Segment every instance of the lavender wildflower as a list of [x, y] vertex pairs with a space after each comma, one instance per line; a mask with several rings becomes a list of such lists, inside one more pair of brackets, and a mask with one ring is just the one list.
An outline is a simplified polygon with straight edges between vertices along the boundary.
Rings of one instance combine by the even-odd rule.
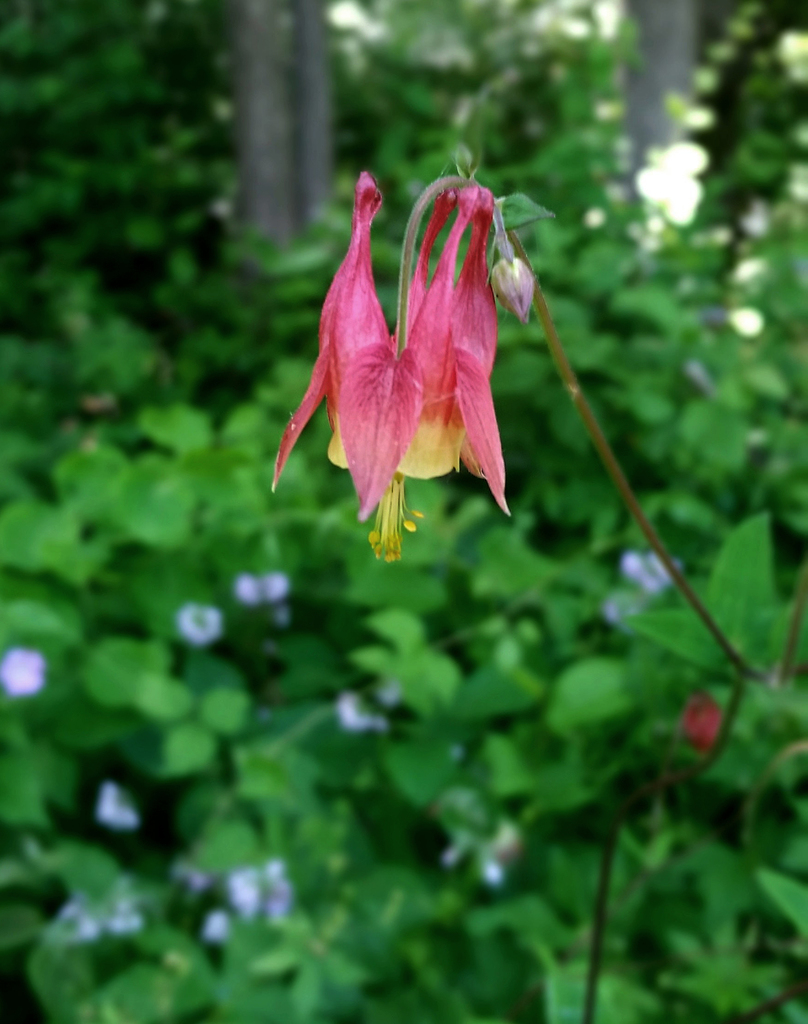
[[233, 590], [234, 596], [238, 602], [246, 606], [253, 607], [260, 605], [265, 597], [262, 581], [259, 577], [249, 573], [241, 573], [234, 579]]
[[222, 612], [216, 607], [189, 603], [182, 606], [176, 614], [176, 625], [179, 633], [190, 645], [197, 647], [205, 647], [219, 639], [223, 634], [223, 619]]
[[218, 908], [208, 912], [203, 922], [200, 932], [200, 936], [203, 941], [210, 944], [222, 944], [228, 940], [231, 924], [230, 916], [226, 910]]
[[18, 647], [7, 650], [0, 662], [0, 683], [8, 696], [12, 698], [30, 696], [39, 692], [45, 686], [46, 661], [43, 655], [37, 650]]
[[287, 916], [291, 910], [294, 900], [294, 890], [292, 884], [286, 876], [286, 865], [281, 859], [272, 859], [264, 866], [264, 874], [269, 886], [264, 906], [266, 915], [273, 920]]
[[362, 708], [359, 696], [351, 691], [343, 691], [337, 698], [335, 708], [339, 724], [344, 731], [351, 732], [366, 732], [371, 731], [386, 732], [390, 726], [387, 720], [383, 715], [368, 714]]
[[291, 591], [291, 582], [288, 576], [282, 572], [270, 572], [261, 577], [260, 582], [263, 588], [264, 599], [271, 604], [278, 604], [283, 602], [288, 598]]
[[627, 579], [636, 584], [647, 594], [652, 596], [667, 588], [671, 583], [670, 577], [655, 552], [650, 552], [644, 555], [639, 552], [630, 550], [623, 553], [620, 562], [620, 572]]
[[95, 809], [95, 818], [98, 823], [114, 831], [135, 831], [140, 825], [140, 816], [129, 794], [116, 783], [110, 780], [105, 780], [99, 788]]
[[95, 915], [91, 913], [87, 905], [87, 897], [82, 893], [77, 893], [70, 898], [67, 903], [62, 906], [56, 917], [56, 922], [66, 927], [66, 941], [73, 943], [87, 943], [95, 941], [101, 936], [103, 929], [103, 922]]
[[481, 866], [481, 873], [482, 879], [488, 887], [496, 888], [501, 886], [504, 882], [505, 878], [505, 874], [503, 866], [496, 859], [485, 859]]
[[240, 917], [248, 919], [254, 918], [259, 912], [261, 908], [261, 878], [258, 870], [253, 867], [244, 867], [235, 869], [229, 873], [226, 881], [229, 903]]

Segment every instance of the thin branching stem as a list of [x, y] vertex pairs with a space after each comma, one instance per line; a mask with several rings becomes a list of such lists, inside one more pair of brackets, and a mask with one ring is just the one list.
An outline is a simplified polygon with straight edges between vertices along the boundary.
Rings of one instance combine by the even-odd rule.
[[797, 584], [785, 647], [779, 666], [778, 677], [781, 682], [787, 680], [791, 676], [794, 666], [801, 629], [808, 603], [808, 559], [802, 567]]
[[423, 191], [414, 204], [406, 229], [402, 252], [399, 275], [397, 319], [398, 345], [398, 355], [400, 356], [406, 346], [408, 297], [412, 273], [412, 265], [419, 227], [424, 213], [431, 202], [442, 192], [450, 188], [460, 188], [468, 186], [474, 182], [460, 176], [446, 176], [433, 182]]
[[537, 277], [524, 248], [515, 231], [510, 231], [508, 235], [521, 259], [530, 267], [534, 277], [533, 306], [542, 325], [556, 367], [597, 452], [626, 506], [677, 588], [699, 617], [737, 672], [751, 678], [762, 678], [763, 674], [751, 668], [726, 636], [687, 580], [645, 514], [594, 414], [583, 392], [558, 335]]
[[739, 672], [736, 677], [729, 703], [723, 718], [720, 731], [713, 746], [699, 762], [677, 771], [663, 775], [642, 785], [623, 801], [614, 818], [602, 854], [593, 920], [591, 945], [582, 1024], [592, 1024], [595, 1012], [598, 980], [601, 964], [611, 876], [615, 851], [622, 827], [629, 813], [638, 802], [663, 790], [690, 780], [705, 772], [716, 760], [723, 750], [732, 727], [744, 691], [745, 675]]
[[797, 996], [808, 991], [808, 980], [803, 980], [785, 990], [778, 995], [767, 1000], [750, 1010], [725, 1022], [725, 1024], [750, 1024], [769, 1012], [776, 1009]]

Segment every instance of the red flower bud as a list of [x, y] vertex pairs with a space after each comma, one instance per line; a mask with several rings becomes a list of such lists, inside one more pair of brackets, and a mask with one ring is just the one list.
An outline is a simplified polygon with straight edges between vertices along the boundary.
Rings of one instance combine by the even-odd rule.
[[681, 730], [687, 740], [693, 748], [703, 754], [710, 751], [715, 742], [721, 727], [723, 713], [720, 706], [709, 694], [698, 692], [690, 696], [683, 712], [681, 722]]

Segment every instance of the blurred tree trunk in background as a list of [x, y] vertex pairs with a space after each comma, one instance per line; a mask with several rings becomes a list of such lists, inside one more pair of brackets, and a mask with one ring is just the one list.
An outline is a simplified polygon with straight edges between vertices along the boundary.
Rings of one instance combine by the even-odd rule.
[[332, 174], [331, 111], [326, 34], [321, 0], [228, 0], [232, 60], [238, 172], [238, 210], [241, 224], [280, 245], [287, 243], [298, 228], [314, 219], [330, 191]]
[[296, 212], [298, 226], [304, 226], [316, 219], [330, 195], [333, 175], [333, 137], [330, 81], [326, 27], [323, 0], [293, 0], [295, 44], [295, 103], [296, 155], [295, 181], [297, 186]]
[[632, 184], [637, 170], [644, 165], [646, 153], [650, 147], [668, 145], [677, 139], [678, 127], [666, 110], [666, 97], [673, 92], [686, 97], [691, 92], [697, 45], [697, 0], [628, 0], [626, 10], [635, 23], [637, 32], [637, 55], [631, 62], [626, 73], [626, 127], [631, 145], [629, 171]]
[[626, 98], [626, 127], [631, 145], [629, 172], [632, 189], [635, 172], [644, 165], [649, 147], [670, 145], [682, 135], [681, 129], [666, 111], [666, 99], [671, 93], [686, 97], [691, 94], [696, 63], [705, 47], [722, 36], [725, 26], [735, 7], [735, 0], [627, 0], [626, 13], [635, 22], [637, 30], [637, 57], [627, 69], [625, 86]]

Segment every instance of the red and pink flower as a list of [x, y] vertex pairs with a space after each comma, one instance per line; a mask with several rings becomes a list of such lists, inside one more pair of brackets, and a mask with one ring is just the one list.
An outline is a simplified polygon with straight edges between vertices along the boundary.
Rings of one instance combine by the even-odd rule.
[[[293, 445], [324, 396], [333, 433], [327, 454], [333, 463], [350, 471], [360, 501], [359, 518], [363, 522], [378, 504], [376, 527], [368, 536], [377, 556], [390, 561], [400, 558], [402, 528], [416, 530], [404, 501], [404, 478], [432, 478], [458, 469], [460, 459], [474, 474], [485, 477], [498, 504], [507, 513], [504, 464], [490, 386], [497, 341], [497, 321], [493, 294], [488, 281], [486, 250], [495, 201], [490, 191], [475, 184], [438, 195], [423, 240], [406, 304], [409, 328], [405, 349], [398, 355], [396, 337], [389, 333], [375, 289], [370, 255], [370, 227], [382, 199], [372, 176], [363, 171], [356, 186], [351, 243], [326, 297], [320, 322], [319, 353], [306, 394], [283, 434], [275, 469], [275, 485]], [[430, 254], [438, 236], [454, 210], [456, 214], [431, 282], [428, 275]], [[470, 225], [472, 237], [456, 284], [455, 271], [461, 238]]]

